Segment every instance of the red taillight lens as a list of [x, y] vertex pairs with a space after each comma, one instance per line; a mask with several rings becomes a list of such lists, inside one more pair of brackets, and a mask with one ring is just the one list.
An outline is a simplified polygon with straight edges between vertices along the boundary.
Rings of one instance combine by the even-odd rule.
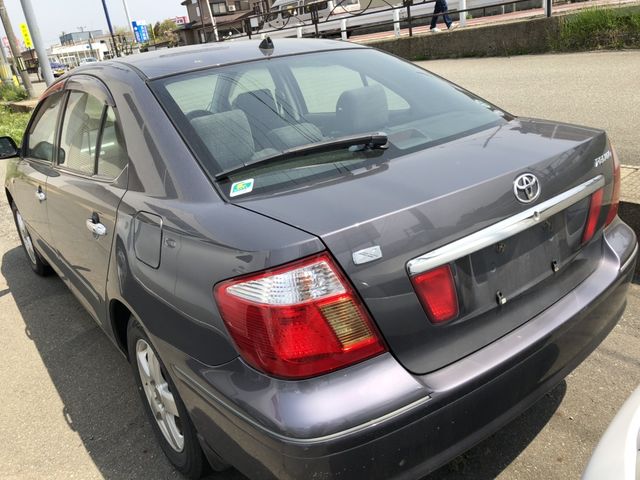
[[603, 189], [599, 189], [591, 195], [589, 211], [585, 227], [583, 232], [582, 241], [583, 244], [591, 240], [594, 236], [602, 207], [603, 193]]
[[223, 319], [243, 358], [254, 367], [269, 374], [284, 378], [305, 378], [329, 372], [374, 356], [386, 350], [378, 332], [354, 290], [326, 253], [282, 267], [220, 283], [214, 288], [214, 295]]
[[442, 323], [452, 319], [458, 316], [458, 305], [457, 296], [452, 274], [449, 266], [445, 265], [417, 275], [411, 278], [417, 294], [431, 321], [436, 324]]
[[610, 147], [612, 153], [613, 175], [613, 181], [614, 179], [611, 201], [610, 207], [606, 219], [605, 226], [610, 224], [614, 219], [618, 213], [620, 197], [621, 179], [621, 172], [620, 163], [614, 148], [611, 144]]

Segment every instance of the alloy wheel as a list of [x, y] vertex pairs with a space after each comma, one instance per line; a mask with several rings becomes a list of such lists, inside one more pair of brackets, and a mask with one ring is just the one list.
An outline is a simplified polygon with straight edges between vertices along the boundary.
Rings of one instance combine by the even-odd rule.
[[138, 368], [145, 394], [155, 419], [160, 430], [171, 447], [177, 452], [181, 452], [184, 448], [184, 435], [182, 429], [182, 424], [176, 404], [175, 398], [163, 373], [157, 356], [149, 344], [144, 339], [138, 339], [136, 346], [136, 356]]
[[15, 213], [18, 226], [18, 231], [28, 256], [30, 260], [33, 264], [36, 264], [36, 255], [32, 240], [21, 215], [19, 211], [16, 211]]

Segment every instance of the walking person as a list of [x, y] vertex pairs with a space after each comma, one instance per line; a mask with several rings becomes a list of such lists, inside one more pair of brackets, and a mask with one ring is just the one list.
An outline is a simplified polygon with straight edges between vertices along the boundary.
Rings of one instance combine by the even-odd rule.
[[436, 0], [433, 15], [431, 21], [430, 32], [436, 33], [441, 31], [437, 26], [437, 21], [439, 14], [441, 14], [446, 25], [448, 30], [452, 30], [456, 28], [459, 24], [453, 22], [451, 18], [448, 14], [448, 6], [446, 0]]

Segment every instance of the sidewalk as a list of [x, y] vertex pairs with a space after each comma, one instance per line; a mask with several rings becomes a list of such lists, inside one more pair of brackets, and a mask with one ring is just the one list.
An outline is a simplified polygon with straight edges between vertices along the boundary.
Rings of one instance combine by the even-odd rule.
[[623, 165], [621, 168], [621, 178], [622, 182], [621, 191], [621, 200], [628, 203], [640, 204], [640, 167], [627, 165]]
[[[640, 167], [636, 166], [621, 165], [621, 200], [619, 210], [619, 216], [635, 231], [637, 236], [640, 237]], [[640, 261], [636, 266], [635, 275], [636, 281], [640, 281]]]
[[[470, 19], [467, 20], [464, 28], [469, 27], [502, 23], [511, 21], [545, 16], [543, 8], [536, 8], [534, 9], [518, 11]], [[553, 5], [552, 10], [552, 16], [595, 7], [606, 6], [614, 7], [627, 5], [638, 4], [638, 0], [592, 0], [575, 3], [570, 3], [557, 5]], [[374, 40], [391, 39], [395, 37], [393, 29], [388, 31], [361, 35], [354, 35], [349, 38], [349, 41], [357, 43], [366, 43]], [[413, 35], [429, 33], [429, 26], [426, 25], [413, 27]], [[409, 29], [400, 29], [400, 37], [409, 36]], [[454, 10], [449, 13], [455, 13]]]

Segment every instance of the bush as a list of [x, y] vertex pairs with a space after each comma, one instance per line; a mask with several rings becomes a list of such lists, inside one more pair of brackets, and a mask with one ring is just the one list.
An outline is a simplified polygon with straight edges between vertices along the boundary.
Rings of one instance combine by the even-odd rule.
[[607, 48], [640, 47], [640, 12], [637, 8], [627, 9], [596, 8], [584, 9], [573, 15], [566, 16], [561, 23], [558, 41], [555, 47], [559, 50], [589, 50]]
[[30, 117], [30, 113], [14, 113], [10, 111], [5, 107], [0, 107], [0, 136], [11, 136], [18, 145], [20, 145], [25, 130]]
[[0, 87], [0, 100], [10, 102], [23, 100], [29, 97], [25, 89], [21, 87], [18, 87], [12, 84], [2, 84]]

